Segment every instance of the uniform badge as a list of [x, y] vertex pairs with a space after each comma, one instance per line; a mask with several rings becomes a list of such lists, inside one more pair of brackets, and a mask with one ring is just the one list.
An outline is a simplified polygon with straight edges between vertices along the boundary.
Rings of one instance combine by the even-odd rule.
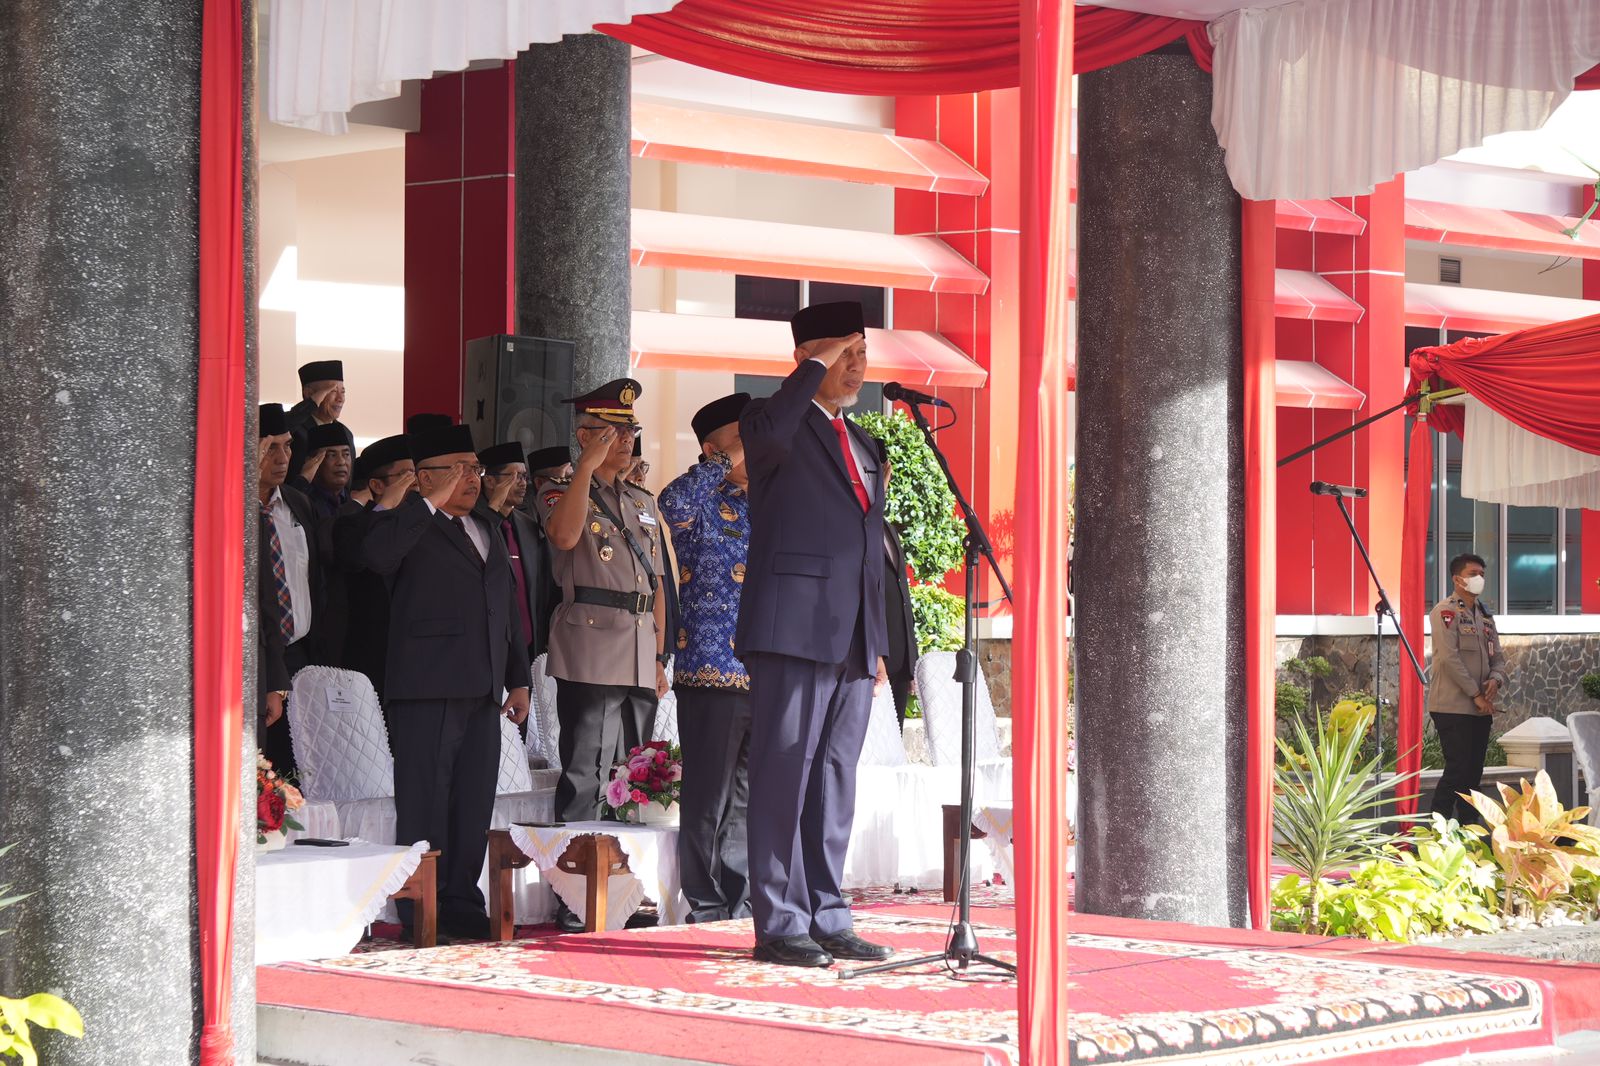
[[599, 559], [604, 562], [610, 562], [614, 556], [614, 549], [611, 545], [607, 544], [601, 546], [598, 551]]
[[590, 524], [590, 532], [597, 535], [602, 533], [602, 525], [597, 521]]
[[543, 499], [544, 505], [548, 507], [553, 505], [561, 499], [564, 494], [563, 490], [550, 490], [545, 493]]
[[734, 523], [737, 519], [737, 514], [728, 503], [724, 502], [719, 505], [719, 515], [725, 521]]
[[619, 392], [618, 397], [621, 403], [626, 406], [631, 406], [637, 398], [638, 392], [630, 385], [625, 385]]
[[1454, 624], [1455, 616], [1455, 612], [1447, 609], [1441, 612], [1441, 618], [1444, 625], [1448, 627]]

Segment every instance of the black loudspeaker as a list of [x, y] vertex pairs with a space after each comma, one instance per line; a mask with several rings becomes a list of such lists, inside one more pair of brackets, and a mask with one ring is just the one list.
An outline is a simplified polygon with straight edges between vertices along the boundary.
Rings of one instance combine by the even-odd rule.
[[496, 335], [468, 341], [465, 347], [463, 394], [463, 422], [471, 427], [475, 443], [480, 450], [497, 443], [515, 440], [527, 451], [572, 443], [572, 406], [561, 402], [574, 394], [574, 343], [570, 341], [506, 335]]

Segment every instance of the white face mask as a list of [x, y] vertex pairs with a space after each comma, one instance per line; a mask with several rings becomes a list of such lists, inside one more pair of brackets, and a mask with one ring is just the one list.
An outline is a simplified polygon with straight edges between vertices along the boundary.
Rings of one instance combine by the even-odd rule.
[[1464, 579], [1464, 587], [1467, 592], [1474, 596], [1481, 595], [1485, 587], [1485, 576], [1480, 574], [1471, 576]]

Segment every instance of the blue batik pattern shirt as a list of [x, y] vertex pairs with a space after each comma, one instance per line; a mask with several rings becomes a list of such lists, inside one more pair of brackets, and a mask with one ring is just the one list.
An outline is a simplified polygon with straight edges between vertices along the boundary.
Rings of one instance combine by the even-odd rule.
[[748, 690], [749, 676], [742, 663], [735, 657], [733, 645], [748, 552], [749, 532], [749, 500], [745, 491], [725, 481], [730, 465], [724, 455], [704, 460], [669, 484], [658, 497], [658, 507], [669, 528], [679, 568], [681, 621], [675, 640], [674, 685]]

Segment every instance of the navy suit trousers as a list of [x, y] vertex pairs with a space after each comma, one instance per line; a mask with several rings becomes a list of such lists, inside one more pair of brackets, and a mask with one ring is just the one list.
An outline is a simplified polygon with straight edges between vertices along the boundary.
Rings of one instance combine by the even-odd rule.
[[748, 847], [752, 907], [757, 943], [795, 935], [829, 936], [851, 929], [851, 914], [840, 887], [855, 810], [856, 771], [867, 728], [875, 680], [861, 671], [858, 654], [847, 655], [846, 664], [825, 664], [783, 655], [760, 653], [747, 656], [753, 714], [749, 761]]

